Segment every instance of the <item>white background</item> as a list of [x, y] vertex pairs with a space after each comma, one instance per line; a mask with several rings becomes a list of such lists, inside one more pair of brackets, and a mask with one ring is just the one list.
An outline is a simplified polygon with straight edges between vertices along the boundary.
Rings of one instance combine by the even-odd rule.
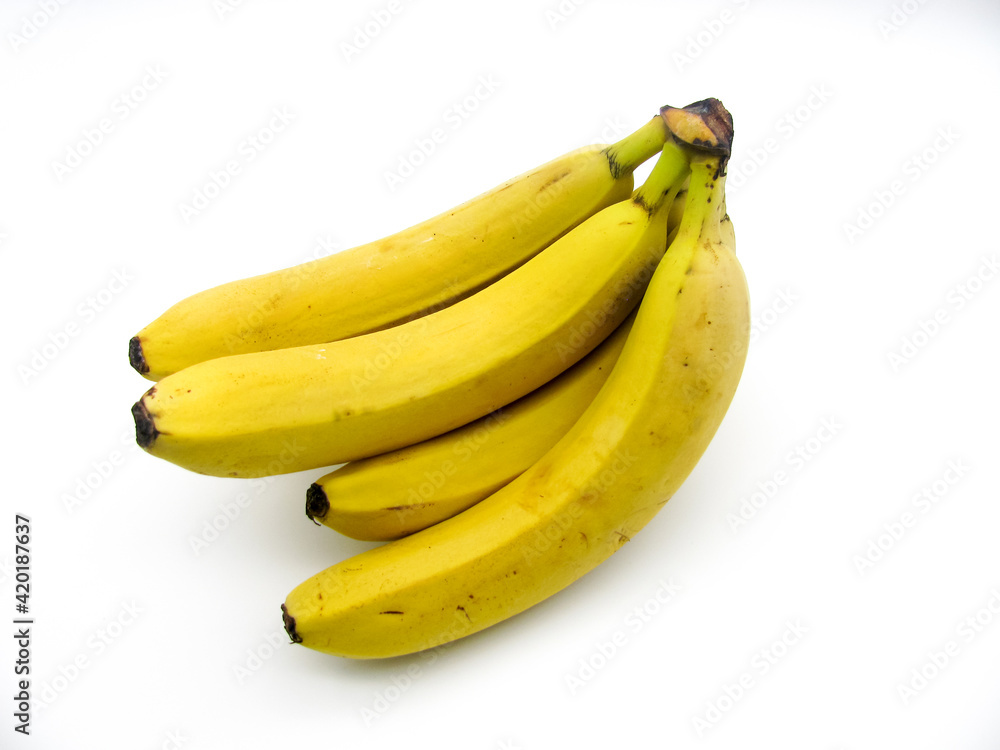
[[[1000, 582], [997, 359], [996, 131], [1000, 82], [1000, 6], [991, 2], [577, 2], [244, 2], [7, 2], [0, 14], [0, 232], [4, 488], [0, 543], [0, 613], [14, 619], [13, 514], [28, 514], [32, 527], [32, 736], [13, 734], [13, 638], [0, 638], [2, 747], [99, 749], [269, 747], [596, 748], [640, 742], [646, 747], [892, 748], [1000, 748]], [[148, 386], [126, 362], [127, 340], [174, 301], [215, 284], [289, 265], [393, 233], [578, 145], [621, 137], [668, 104], [680, 106], [710, 96], [722, 98], [737, 126], [728, 202], [753, 298], [755, 333], [742, 384], [723, 426], [693, 475], [654, 521], [616, 556], [570, 589], [527, 613], [437, 653], [374, 663], [345, 661], [286, 643], [278, 605], [299, 581], [365, 547], [306, 520], [303, 491], [320, 471], [255, 482], [199, 477], [134, 449], [129, 408]], [[180, 209], [231, 158], [241, 171], [202, 212], [186, 222]], [[399, 185], [386, 180], [436, 126], [448, 135]], [[244, 140], [268, 125], [277, 109], [292, 121], [250, 160]], [[89, 150], [85, 139], [106, 117], [111, 129]], [[937, 669], [931, 658], [948, 647], [952, 655]], [[86, 155], [67, 173], [70, 150]]]

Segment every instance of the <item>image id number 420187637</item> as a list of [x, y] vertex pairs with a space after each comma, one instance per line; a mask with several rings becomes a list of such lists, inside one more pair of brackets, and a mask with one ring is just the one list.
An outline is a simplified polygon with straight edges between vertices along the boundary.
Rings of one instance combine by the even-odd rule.
[[34, 620], [28, 617], [30, 592], [30, 519], [18, 513], [15, 517], [15, 616], [13, 620], [14, 635], [16, 650], [14, 667], [15, 679], [14, 709], [15, 731], [26, 735], [30, 734], [30, 700], [31, 626]]

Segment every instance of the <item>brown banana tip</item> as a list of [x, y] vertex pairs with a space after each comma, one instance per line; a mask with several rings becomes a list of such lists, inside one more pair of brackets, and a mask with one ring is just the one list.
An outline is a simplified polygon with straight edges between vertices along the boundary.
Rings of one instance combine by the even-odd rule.
[[734, 133], [732, 116], [719, 99], [709, 98], [688, 105], [682, 108], [676, 108], [668, 105], [661, 108], [660, 113], [672, 134], [680, 141], [699, 150], [728, 157], [731, 152]]
[[317, 519], [321, 520], [325, 518], [329, 510], [329, 501], [323, 488], [317, 483], [313, 483], [308, 489], [306, 495], [306, 506], [305, 510], [308, 518], [313, 521], [316, 525], [321, 525]]
[[[137, 402], [132, 406], [131, 411], [135, 422], [136, 438], [138, 445], [144, 449], [148, 449], [155, 441], [159, 433], [155, 426], [154, 421], [145, 404], [144, 399]], [[151, 389], [148, 393], [153, 393]]]
[[289, 615], [286, 605], [284, 603], [281, 605], [282, 617], [284, 628], [290, 639], [290, 643], [302, 643], [302, 639], [296, 631], [296, 625], [294, 617]]
[[149, 367], [144, 356], [140, 339], [137, 335], [130, 339], [129, 346], [129, 361], [131, 366], [141, 374], [149, 373]]

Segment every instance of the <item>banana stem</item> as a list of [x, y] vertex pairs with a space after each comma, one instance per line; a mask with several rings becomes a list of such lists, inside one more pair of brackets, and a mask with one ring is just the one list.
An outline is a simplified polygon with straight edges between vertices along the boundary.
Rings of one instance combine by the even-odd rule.
[[730, 156], [733, 136], [733, 118], [719, 99], [712, 98], [689, 104], [682, 109], [668, 106], [661, 107], [661, 115], [672, 135], [682, 142], [701, 150], [726, 157]]
[[671, 188], [677, 185], [687, 174], [690, 167], [690, 153], [671, 139], [663, 144], [660, 155], [650, 174], [642, 185], [634, 194], [633, 201], [643, 206], [650, 213], [656, 211], [662, 204]]
[[669, 134], [668, 128], [664, 117], [657, 115], [636, 131], [617, 142], [609, 146], [605, 150], [613, 177], [617, 179], [634, 171], [637, 167], [660, 151]]
[[685, 200], [685, 207], [675, 239], [678, 243], [687, 238], [694, 240], [701, 235], [707, 221], [722, 208], [719, 203], [724, 199], [723, 187], [725, 176], [722, 172], [722, 157], [713, 155], [699, 154], [690, 163], [691, 176]]

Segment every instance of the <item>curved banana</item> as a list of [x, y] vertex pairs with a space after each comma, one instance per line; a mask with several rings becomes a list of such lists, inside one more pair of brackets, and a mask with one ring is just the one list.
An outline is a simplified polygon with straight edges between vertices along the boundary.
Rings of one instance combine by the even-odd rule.
[[406, 536], [450, 517], [485, 498], [531, 466], [569, 430], [596, 395], [607, 378], [624, 345], [635, 311], [591, 353], [554, 379], [516, 401], [488, 415], [442, 435], [404, 448], [349, 463], [317, 480], [307, 491], [306, 514], [312, 519], [353, 538], [370, 541], [384, 541]]
[[686, 205], [687, 193], [687, 185], [684, 185], [678, 192], [674, 198], [668, 218], [668, 227], [673, 228], [679, 227], [683, 212]]
[[666, 245], [666, 223], [673, 186], [687, 175], [689, 158], [687, 149], [669, 140], [638, 195], [602, 210], [559, 239], [529, 261], [475, 295], [425, 317], [381, 331], [326, 344], [230, 356], [199, 363], [164, 378], [133, 407], [138, 442], [148, 452], [196, 472], [219, 476], [252, 477], [330, 466], [390, 451], [443, 433], [481, 417], [543, 385], [596, 347], [633, 310]]
[[668, 135], [663, 118], [659, 114], [640, 129], [613, 145], [580, 148], [511, 180], [459, 206], [392, 236], [286, 269], [225, 284], [192, 295], [170, 308], [130, 340], [129, 354], [132, 367], [154, 381], [193, 364], [222, 356], [334, 341], [390, 327], [447, 306], [474, 293], [521, 264], [594, 213], [630, 196], [634, 169], [660, 150]]
[[472, 634], [531, 607], [571, 584], [619, 549], [659, 511], [696, 465], [725, 415], [740, 378], [749, 339], [749, 302], [744, 274], [724, 231], [724, 180], [720, 156], [695, 157], [684, 220], [647, 289], [625, 347], [607, 382], [579, 421], [539, 462], [494, 494], [456, 516], [410, 536], [357, 555], [318, 574], [293, 589], [282, 606], [284, 624], [292, 640], [319, 651], [354, 658], [390, 657], [423, 650]]

